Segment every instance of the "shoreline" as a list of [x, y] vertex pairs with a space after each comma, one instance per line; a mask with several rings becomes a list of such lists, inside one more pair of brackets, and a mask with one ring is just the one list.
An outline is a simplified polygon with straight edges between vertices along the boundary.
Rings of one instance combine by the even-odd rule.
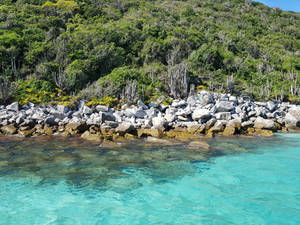
[[17, 135], [21, 137], [39, 136], [46, 135], [77, 136], [87, 140], [103, 142], [103, 140], [114, 141], [119, 141], [150, 137], [159, 139], [164, 138], [189, 139], [206, 138], [211, 138], [217, 136], [232, 136], [236, 135], [247, 136], [273, 136], [275, 132], [294, 132], [300, 130], [300, 106], [289, 103], [272, 100], [267, 102], [256, 102], [246, 98], [233, 96], [229, 94], [210, 93], [206, 91], [201, 91], [196, 96], [191, 96], [185, 100], [173, 100], [172, 104], [167, 106], [153, 102], [147, 105], [140, 101], [135, 105], [129, 106], [123, 105], [121, 110], [117, 110], [104, 105], [100, 105], [87, 107], [82, 100], [74, 110], [64, 105], [48, 106], [36, 106], [31, 103], [21, 106], [16, 102], [6, 106], [0, 106], [0, 135]]

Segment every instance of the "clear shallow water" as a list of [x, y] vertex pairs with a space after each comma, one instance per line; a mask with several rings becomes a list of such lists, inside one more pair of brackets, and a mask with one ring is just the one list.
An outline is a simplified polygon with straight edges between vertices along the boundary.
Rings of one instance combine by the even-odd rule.
[[98, 224], [105, 225], [182, 224], [248, 224], [272, 224], [285, 225], [300, 224], [300, 134], [286, 134], [270, 138], [240, 139], [215, 139], [210, 141], [211, 147], [209, 152], [187, 148], [185, 143], [174, 146], [145, 145], [138, 142], [126, 147], [109, 149], [76, 139], [49, 138], [29, 139], [14, 139], [0, 138], [0, 223], [5, 225], [42, 224], [74, 225], [78, 224], [89, 225]]

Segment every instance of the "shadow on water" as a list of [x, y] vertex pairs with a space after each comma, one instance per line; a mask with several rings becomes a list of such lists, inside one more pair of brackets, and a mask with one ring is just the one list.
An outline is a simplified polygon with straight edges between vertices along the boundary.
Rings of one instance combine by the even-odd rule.
[[209, 140], [205, 140], [209, 145], [209, 149], [200, 149], [188, 147], [189, 141], [173, 142], [170, 144], [158, 143], [151, 143], [141, 140], [132, 141], [125, 144], [123, 143], [120, 147], [106, 148], [101, 147], [97, 144], [84, 141], [78, 138], [48, 137], [28, 138], [24, 139], [11, 137], [0, 137], [0, 176], [14, 179], [19, 178], [30, 177], [39, 180], [38, 185], [43, 186], [52, 185], [61, 182], [65, 182], [71, 188], [75, 190], [84, 188], [101, 190], [105, 191], [109, 190], [120, 192], [128, 191], [139, 187], [146, 184], [171, 182], [182, 177], [209, 170], [213, 157], [218, 157], [229, 154], [237, 154], [246, 153], [259, 154], [258, 147], [261, 149], [273, 147], [273, 149], [278, 149], [284, 139], [280, 135], [270, 138], [251, 138], [245, 138], [239, 137], [231, 138], [218, 138]]

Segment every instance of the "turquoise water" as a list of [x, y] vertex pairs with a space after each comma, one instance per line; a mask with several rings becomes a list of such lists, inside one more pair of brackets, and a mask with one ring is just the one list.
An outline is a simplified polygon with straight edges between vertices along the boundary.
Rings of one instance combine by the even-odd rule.
[[80, 224], [85, 225], [142, 225], [146, 224], [157, 225], [227, 224], [264, 225], [300, 225], [300, 134], [285, 134], [270, 138], [240, 139], [219, 139], [210, 141], [211, 147], [210, 152], [199, 152], [186, 148], [186, 143], [174, 146], [144, 145], [138, 142], [127, 148], [106, 149], [77, 139], [14, 139], [0, 138], [0, 224], [7, 225], [43, 224], [72, 225]]

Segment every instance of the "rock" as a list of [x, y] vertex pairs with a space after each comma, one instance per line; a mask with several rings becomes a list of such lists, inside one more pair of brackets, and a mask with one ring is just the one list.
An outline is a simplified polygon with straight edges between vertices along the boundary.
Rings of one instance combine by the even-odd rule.
[[138, 129], [137, 131], [138, 137], [146, 137], [150, 136], [158, 138], [162, 138], [164, 135], [163, 130], [159, 128], [144, 129], [142, 128], [143, 129]]
[[237, 101], [237, 97], [233, 96], [230, 96], [229, 99], [229, 101], [236, 103]]
[[189, 142], [189, 143], [187, 147], [189, 148], [196, 149], [204, 150], [208, 150], [210, 149], [210, 145], [207, 142], [203, 141], [193, 141]]
[[171, 122], [175, 121], [176, 117], [174, 114], [165, 114], [164, 118], [165, 118], [167, 122], [171, 123]]
[[5, 125], [7, 126], [2, 126], [0, 129], [2, 132], [3, 133], [8, 135], [12, 135], [17, 133], [17, 131], [16, 127], [15, 127], [12, 125]]
[[221, 101], [216, 104], [217, 112], [229, 112], [233, 110], [234, 108], [234, 103], [229, 101]]
[[92, 134], [88, 131], [85, 131], [81, 136], [81, 138], [91, 141], [100, 141], [104, 138], [99, 134]]
[[102, 122], [109, 121], [115, 121], [116, 119], [114, 115], [112, 114], [114, 113], [108, 112], [103, 112], [105, 113], [99, 112], [99, 116], [102, 117]]
[[51, 127], [44, 127], [43, 132], [43, 133], [47, 135], [51, 135], [55, 132], [54, 131]]
[[178, 116], [178, 120], [181, 121], [186, 121], [184, 122], [190, 121], [190, 119], [186, 117], [182, 116]]
[[248, 128], [248, 134], [253, 135], [260, 136], [269, 137], [274, 136], [274, 135], [273, 131], [269, 130], [261, 129]]
[[288, 112], [284, 118], [285, 125], [288, 129], [292, 130], [296, 130], [300, 129], [300, 121], [296, 118], [290, 113], [289, 114]]
[[192, 114], [192, 119], [197, 121], [203, 119], [209, 119], [211, 116], [211, 114], [209, 110], [207, 109], [200, 108], [196, 108]]
[[264, 129], [275, 130], [276, 128], [275, 122], [271, 120], [262, 118], [263, 117], [257, 117], [254, 123], [254, 127], [258, 129]]
[[272, 113], [276, 108], [276, 106], [274, 102], [272, 101], [268, 101], [266, 107], [267, 105], [267, 107]]
[[210, 103], [214, 103], [214, 100], [212, 96], [209, 92], [205, 91], [201, 91], [198, 95], [197, 98], [199, 99], [199, 103], [202, 105], [206, 105]]
[[165, 133], [166, 136], [170, 138], [177, 138], [184, 139], [199, 138], [199, 136], [197, 136], [194, 134], [187, 132], [187, 128], [180, 128], [182, 129], [177, 128], [176, 129], [172, 129], [166, 132]]
[[191, 124], [193, 125], [188, 125], [187, 128], [187, 132], [191, 134], [200, 134], [204, 133], [205, 127], [205, 125], [199, 124]]
[[214, 125], [209, 131], [210, 132], [216, 133], [223, 132], [227, 123], [227, 122], [222, 120], [218, 120]]
[[235, 134], [236, 132], [236, 128], [232, 126], [227, 124], [223, 132], [223, 135], [226, 136], [230, 136]]
[[229, 126], [231, 126], [239, 130], [240, 129], [241, 129], [242, 124], [240, 119], [232, 119], [234, 120], [230, 120], [227, 124]]
[[93, 113], [92, 109], [87, 106], [84, 105], [82, 109], [82, 113], [85, 114], [89, 115]]
[[195, 106], [196, 104], [196, 97], [194, 96], [189, 96], [187, 99], [187, 104], [190, 106]]
[[117, 130], [114, 130], [122, 136], [124, 136], [125, 133], [128, 133], [134, 130], [134, 126], [131, 123], [125, 122], [121, 124], [115, 129]]
[[68, 125], [67, 123], [65, 130], [68, 132], [72, 135], [82, 133], [88, 129], [88, 127], [86, 123], [69, 123]]
[[147, 113], [142, 109], [140, 109], [138, 110], [134, 113], [134, 116], [137, 118], [142, 118], [142, 119], [146, 117], [147, 115]]
[[165, 118], [160, 116], [152, 118], [152, 123], [155, 128], [161, 128], [167, 125], [167, 122]]
[[104, 105], [97, 105], [96, 107], [96, 111], [99, 112], [108, 112], [109, 111], [109, 107]]
[[184, 100], [174, 100], [171, 105], [176, 108], [183, 107], [181, 106], [186, 106], [187, 102]]
[[68, 106], [62, 105], [57, 105], [57, 111], [61, 112], [62, 113], [66, 113], [70, 111], [68, 110], [70, 110]]
[[138, 137], [138, 136], [131, 134], [127, 133], [124, 135], [125, 139], [137, 139]]
[[32, 135], [33, 134], [33, 130], [26, 130], [20, 131], [19, 129], [18, 134], [18, 135], [24, 137], [28, 137]]
[[150, 108], [157, 108], [160, 106], [155, 102], [150, 102], [149, 105]]
[[[149, 108], [140, 100], [138, 100], [137, 104], [142, 107], [142, 109], [146, 110]], [[151, 107], [151, 106], [150, 105], [150, 107]]]
[[220, 112], [215, 114], [216, 119], [221, 120], [230, 120], [231, 118], [231, 113], [229, 112]]
[[290, 108], [284, 119], [284, 121], [286, 125], [287, 128], [291, 130], [299, 130], [300, 128], [300, 106], [294, 106]]
[[210, 128], [214, 126], [214, 124], [218, 121], [214, 118], [210, 119], [210, 120], [206, 122], [205, 126], [205, 130], [209, 130]]
[[106, 125], [113, 128], [117, 128], [119, 125], [119, 123], [114, 121], [105, 121], [105, 125]]
[[18, 102], [15, 102], [11, 104], [7, 106], [6, 105], [6, 109], [11, 110], [17, 112], [19, 111], [19, 106]]
[[67, 117], [67, 114], [63, 113], [60, 112], [54, 109], [51, 109], [50, 112], [51, 115], [56, 118], [60, 120], [62, 120]]
[[183, 117], [189, 116], [192, 112], [190, 107], [187, 107], [183, 109], [179, 109], [175, 114], [175, 115], [180, 116], [185, 116]]
[[146, 141], [149, 142], [157, 144], [168, 145], [174, 145], [174, 143], [172, 141], [165, 139], [158, 138], [150, 136], [148, 137], [147, 137]]

